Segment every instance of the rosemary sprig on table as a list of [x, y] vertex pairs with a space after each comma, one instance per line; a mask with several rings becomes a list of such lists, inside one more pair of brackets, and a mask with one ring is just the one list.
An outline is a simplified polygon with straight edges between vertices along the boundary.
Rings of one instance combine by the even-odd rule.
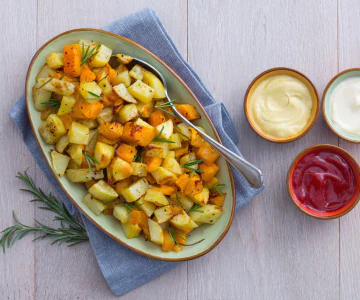
[[155, 106], [155, 108], [156, 108], [176, 118], [176, 115], [170, 111], [169, 111], [164, 108], [173, 107], [173, 103], [177, 100], [169, 100], [168, 102], [162, 103]]
[[90, 91], [86, 91], [92, 96], [94, 97], [92, 98], [84, 98], [84, 100], [102, 100], [102, 97]]
[[96, 47], [93, 47], [90, 51], [90, 43], [88, 46], [86, 50], [86, 52], [84, 48], [84, 43], [82, 43], [82, 48], [81, 65], [82, 65], [93, 58], [99, 51], [94, 52], [95, 49], [96, 51]]
[[206, 239], [202, 239], [198, 241], [191, 244], [179, 243], [177, 239], [177, 238], [182, 240], [185, 241], [186, 241], [186, 237], [190, 236], [187, 234], [178, 232], [173, 229], [174, 228], [169, 227], [167, 228], [169, 233], [169, 234], [172, 241], [175, 245], [190, 246], [197, 244], [205, 240]]
[[51, 78], [45, 82], [39, 87], [36, 89], [40, 89], [44, 86], [51, 81], [52, 81], [53, 78]]
[[209, 190], [214, 190], [220, 194], [221, 196], [223, 195], [221, 191], [218, 189], [226, 186], [226, 184], [217, 184], [211, 187], [209, 187]]
[[90, 170], [92, 171], [92, 167], [90, 166], [94, 166], [95, 167], [97, 163], [99, 166], [99, 162], [92, 156], [85, 151], [84, 152], [85, 159]]
[[196, 160], [190, 161], [186, 163], [181, 165], [181, 167], [182, 167], [195, 172], [197, 173], [201, 173], [203, 172], [199, 169], [196, 169], [191, 166], [193, 166], [201, 163], [204, 162], [204, 159], [200, 159], [202, 160]]
[[163, 125], [160, 131], [154, 138], [152, 141], [153, 142], [160, 142], [171, 143], [175, 143], [172, 141], [170, 141], [164, 138], [160, 138], [161, 135], [164, 129], [164, 127]]
[[39, 202], [44, 205], [38, 208], [54, 212], [56, 215], [53, 221], [60, 221], [60, 228], [54, 228], [46, 225], [36, 220], [34, 225], [32, 226], [25, 225], [18, 220], [14, 212], [13, 213], [13, 217], [16, 223], [16, 224], [2, 231], [3, 234], [0, 240], [0, 245], [2, 246], [4, 254], [6, 247], [10, 248], [16, 241], [21, 239], [31, 232], [40, 233], [40, 234], [35, 240], [48, 238], [52, 239], [52, 244], [58, 243], [58, 246], [66, 242], [70, 247], [83, 242], [88, 241], [88, 236], [84, 226], [79, 218], [71, 215], [63, 203], [60, 203], [50, 192], [47, 196], [40, 188], [36, 187], [31, 177], [25, 171], [23, 174], [19, 172], [16, 177], [26, 184], [28, 188], [21, 190], [31, 194], [36, 197], [30, 202]]

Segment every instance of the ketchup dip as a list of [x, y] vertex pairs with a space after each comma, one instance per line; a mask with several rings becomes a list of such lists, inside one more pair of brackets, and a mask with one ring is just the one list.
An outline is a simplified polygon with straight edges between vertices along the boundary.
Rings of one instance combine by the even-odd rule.
[[356, 177], [352, 166], [347, 159], [341, 155], [338, 151], [334, 152], [331, 148], [319, 149], [315, 149], [304, 155], [296, 164], [292, 176], [291, 181], [293, 192], [300, 203], [312, 210], [320, 212], [332, 212], [340, 209], [347, 205], [350, 201], [354, 201], [354, 196], [358, 189], [356, 186]]

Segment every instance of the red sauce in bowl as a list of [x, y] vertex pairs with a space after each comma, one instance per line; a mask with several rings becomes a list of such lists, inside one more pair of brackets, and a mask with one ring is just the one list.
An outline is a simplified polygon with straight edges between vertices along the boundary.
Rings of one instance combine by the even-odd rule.
[[300, 159], [294, 169], [292, 176], [292, 188], [295, 195], [299, 202], [310, 209], [322, 212], [330, 212], [338, 210], [344, 207], [352, 200], [357, 189], [356, 184], [356, 178], [351, 164], [343, 157], [337, 153], [324, 149], [313, 151], [307, 154]]

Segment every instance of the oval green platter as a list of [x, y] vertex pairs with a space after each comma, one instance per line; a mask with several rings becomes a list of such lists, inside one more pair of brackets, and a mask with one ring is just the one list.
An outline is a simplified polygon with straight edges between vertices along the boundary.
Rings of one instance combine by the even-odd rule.
[[[40, 148], [51, 170], [52, 166], [50, 152], [54, 147], [45, 143], [37, 130], [41, 124], [40, 113], [35, 108], [31, 89], [36, 82], [36, 76], [45, 63], [45, 58], [52, 52], [62, 52], [64, 45], [75, 43], [81, 39], [92, 40], [105, 45], [112, 49], [114, 53], [124, 53], [144, 60], [151, 64], [161, 72], [167, 81], [169, 94], [172, 99], [176, 99], [177, 103], [191, 103], [197, 108], [201, 115], [201, 120], [194, 121], [195, 125], [203, 127], [214, 139], [220, 140], [215, 128], [200, 103], [195, 96], [182, 80], [166, 64], [145, 48], [126, 38], [101, 30], [84, 28], [67, 31], [50, 40], [37, 51], [30, 64], [26, 80], [26, 103], [30, 122]], [[119, 221], [113, 217], [104, 215], [97, 216], [81, 201], [86, 194], [86, 187], [81, 184], [76, 184], [69, 181], [66, 176], [60, 177], [53, 172], [53, 175], [69, 198], [85, 216], [104, 232], [123, 245], [143, 255], [156, 259], [170, 261], [181, 261], [193, 259], [203, 255], [211, 250], [220, 243], [229, 229], [233, 218], [235, 206], [235, 190], [233, 178], [229, 164], [221, 157], [217, 162], [220, 169], [217, 175], [221, 183], [226, 183], [226, 187], [221, 190], [227, 195], [223, 208], [223, 214], [215, 225], [203, 225], [191, 232], [187, 240], [188, 244], [204, 239], [203, 241], [192, 246], [186, 246], [179, 252], [163, 252], [160, 247], [149, 241], [145, 241], [143, 237], [128, 239], [123, 234]]]

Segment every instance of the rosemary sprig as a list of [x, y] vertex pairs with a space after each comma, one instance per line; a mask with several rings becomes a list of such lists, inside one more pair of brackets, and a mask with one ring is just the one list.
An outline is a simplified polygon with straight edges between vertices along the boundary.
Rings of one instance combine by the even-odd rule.
[[84, 100], [102, 100], [102, 97], [90, 91], [87, 91], [88, 93], [94, 97], [95, 98], [84, 98]]
[[193, 166], [201, 163], [204, 162], [204, 159], [200, 159], [202, 160], [196, 160], [190, 161], [180, 166], [182, 167], [195, 172], [197, 173], [201, 173], [203, 172], [199, 169], [196, 169], [191, 166]]
[[48, 83], [54, 79], [52, 78], [51, 78], [48, 80], [39, 87], [37, 88], [40, 89]]
[[51, 107], [52, 107], [52, 110], [51, 108], [50, 113], [54, 110], [59, 109], [61, 105], [61, 101], [59, 101], [55, 99], [50, 98], [48, 101], [40, 103], [44, 106], [48, 108]]
[[190, 140], [190, 138], [183, 134], [180, 130], [177, 124], [174, 123], [175, 128], [176, 126], [177, 132], [177, 133], [181, 135], [187, 139]]
[[96, 48], [97, 47], [93, 47], [89, 52], [90, 47], [90, 43], [88, 46], [85, 52], [84, 49], [84, 43], [82, 43], [82, 50], [81, 65], [82, 65], [93, 58], [99, 51], [94, 52], [94, 51]]
[[190, 236], [189, 235], [184, 233], [180, 233], [174, 230], [174, 229], [170, 227], [166, 228], [168, 229], [169, 234], [172, 241], [175, 245], [190, 246], [197, 244], [205, 240], [206, 239], [202, 239], [198, 241], [191, 244], [179, 243], [177, 239], [177, 238], [182, 240], [185, 241], [186, 241], [186, 237]]
[[63, 73], [59, 79], [60, 80], [61, 80], [65, 77], [65, 73], [64, 75]]
[[160, 138], [161, 135], [164, 129], [164, 127], [163, 125], [160, 131], [154, 138], [152, 141], [153, 142], [160, 142], [171, 143], [175, 143], [172, 141], [170, 141], [164, 138]]
[[98, 84], [103, 80], [108, 77], [107, 76], [106, 74], [105, 76], [98, 81]]
[[142, 164], [143, 160], [142, 152], [145, 151], [145, 147], [143, 147], [139, 149], [134, 157], [134, 161], [133, 159], [134, 163], [137, 159], [138, 158], [140, 158], [140, 161]]
[[142, 204], [131, 203], [127, 203], [126, 202], [125, 207], [129, 214], [133, 211], [132, 210], [142, 205]]
[[177, 189], [175, 188], [176, 201], [182, 206], [183, 206], [183, 204], [180, 199]]
[[177, 100], [173, 99], [175, 100], [170, 100], [167, 102], [156, 105], [155, 108], [156, 108], [176, 118], [176, 115], [170, 111], [169, 111], [164, 108], [173, 107], [173, 103]]
[[195, 212], [204, 213], [204, 211], [198, 209], [201, 207], [201, 206], [197, 204], [195, 204], [187, 211], [190, 212]]
[[218, 192], [221, 196], [223, 196], [222, 192], [218, 189], [226, 186], [226, 184], [217, 184], [209, 188], [209, 190], [214, 190]]
[[88, 241], [88, 236], [85, 228], [79, 218], [71, 215], [63, 203], [60, 203], [51, 193], [46, 195], [40, 188], [36, 187], [31, 177], [30, 178], [26, 170], [23, 174], [19, 172], [16, 177], [22, 181], [27, 185], [28, 189], [21, 189], [21, 190], [31, 194], [36, 197], [30, 202], [39, 202], [44, 205], [38, 208], [54, 212], [56, 215], [53, 221], [57, 221], [61, 222], [61, 226], [58, 228], [54, 228], [46, 225], [36, 220], [34, 226], [25, 225], [18, 220], [14, 212], [13, 213], [13, 217], [16, 224], [2, 231], [3, 234], [0, 241], [4, 254], [6, 247], [10, 248], [16, 241], [21, 239], [31, 232], [40, 233], [41, 235], [34, 239], [34, 241], [39, 239], [52, 238], [52, 244], [58, 243], [58, 246], [66, 242], [70, 247], [83, 242]]
[[93, 165], [95, 167], [96, 164], [99, 165], [99, 162], [92, 156], [85, 151], [84, 152], [85, 159], [90, 170], [92, 171], [92, 169], [91, 165]]

